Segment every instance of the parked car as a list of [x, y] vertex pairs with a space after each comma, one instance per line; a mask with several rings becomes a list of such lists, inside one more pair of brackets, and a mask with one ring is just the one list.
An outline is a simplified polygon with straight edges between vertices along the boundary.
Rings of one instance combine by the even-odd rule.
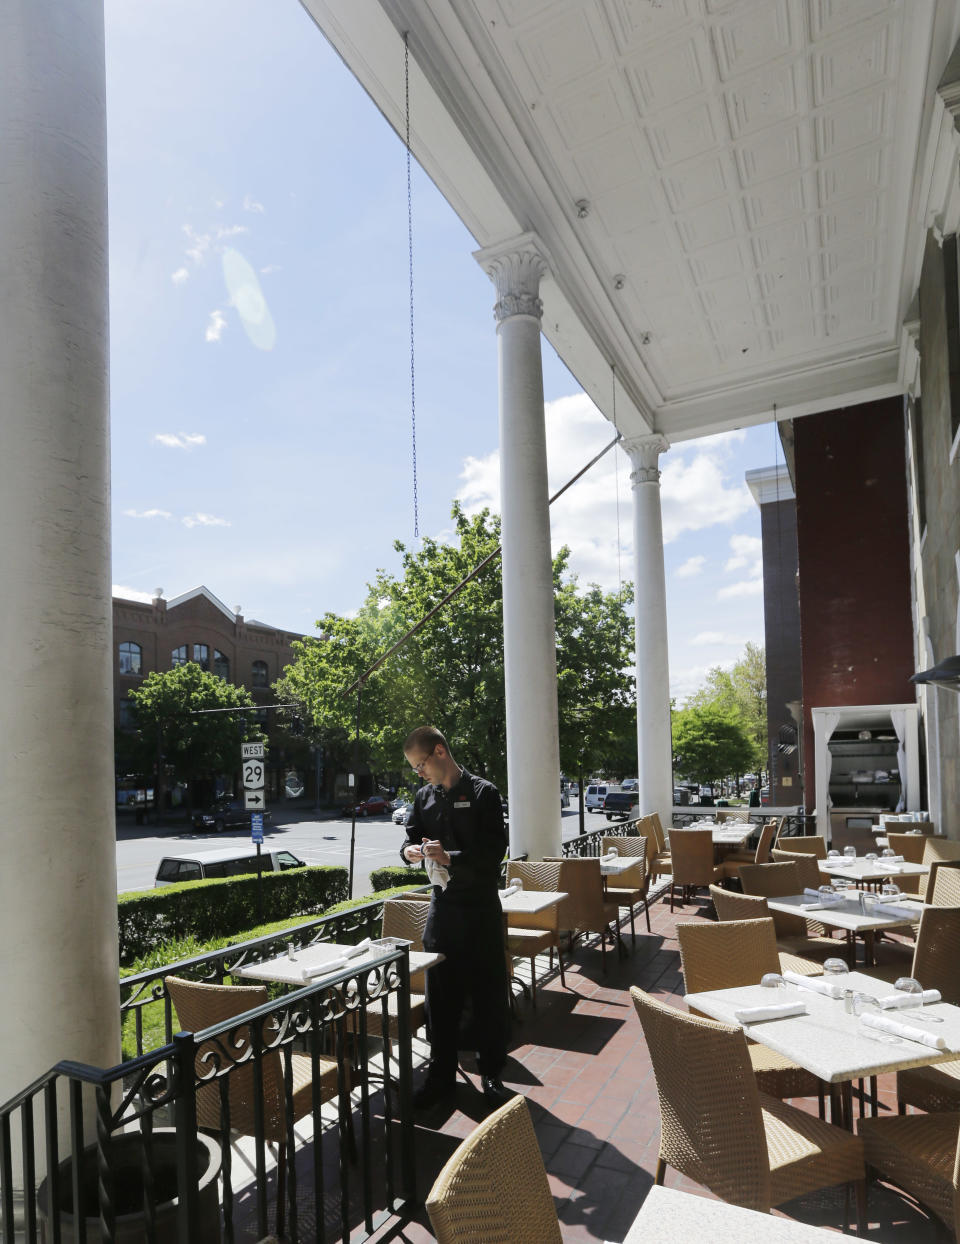
[[638, 790], [638, 778], [633, 777], [624, 779], [620, 784], [621, 790], [632, 790], [634, 791]]
[[601, 812], [603, 808], [603, 802], [608, 792], [621, 789], [614, 784], [590, 784], [586, 789], [584, 803], [587, 812]]
[[410, 802], [402, 801], [394, 805], [392, 816], [392, 821], [396, 824], [405, 824], [408, 816], [413, 806]]
[[261, 852], [259, 859], [256, 850], [231, 848], [222, 848], [203, 852], [162, 857], [160, 861], [153, 886], [158, 887], [190, 881], [195, 881], [256, 873], [259, 867], [262, 872], [276, 872], [305, 866], [304, 862], [287, 850]]
[[357, 817], [362, 817], [385, 814], [391, 811], [392, 804], [386, 797], [379, 795], [373, 795], [348, 810], [351, 814], [355, 812]]
[[608, 821], [624, 821], [638, 814], [639, 804], [639, 794], [637, 790], [621, 788], [617, 789], [611, 788], [603, 799], [603, 811]]
[[[221, 832], [225, 829], [241, 827], [249, 830], [251, 811], [245, 808], [244, 801], [225, 796], [218, 799], [208, 808], [194, 813], [192, 817], [192, 827], [194, 831]], [[262, 813], [265, 824], [272, 818], [269, 810]]]

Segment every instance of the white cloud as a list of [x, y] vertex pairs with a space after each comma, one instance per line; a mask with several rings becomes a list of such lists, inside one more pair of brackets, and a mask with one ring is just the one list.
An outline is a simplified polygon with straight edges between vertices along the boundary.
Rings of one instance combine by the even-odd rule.
[[722, 600], [748, 596], [761, 596], [763, 592], [763, 582], [762, 578], [739, 581], [725, 586], [717, 591], [717, 599]]
[[731, 571], [750, 567], [750, 574], [757, 575], [762, 574], [762, 538], [745, 535], [734, 535], [729, 542], [733, 555], [725, 564], [725, 571]]
[[700, 689], [704, 684], [708, 674], [715, 665], [694, 665], [670, 670], [670, 696], [676, 700], [677, 705], [682, 707], [686, 699]]
[[[584, 582], [596, 582], [609, 591], [617, 588], [620, 576], [632, 580], [632, 503], [629, 459], [620, 448], [611, 451], [550, 508], [553, 549], [567, 543], [571, 549], [570, 568]], [[728, 524], [754, 508], [751, 496], [742, 479], [742, 468], [737, 450], [745, 434], [739, 430], [684, 444], [661, 456], [661, 498], [665, 544], [687, 532]], [[614, 431], [587, 396], [578, 394], [546, 403], [546, 417], [550, 491], [556, 491], [608, 442]], [[464, 461], [458, 497], [469, 514], [486, 506], [499, 513], [499, 452], [495, 451], [482, 458], [470, 457]], [[620, 540], [618, 557], [618, 494]]]
[[169, 519], [173, 517], [170, 512], [162, 509], [155, 508], [142, 511], [134, 509], [128, 509], [124, 511], [124, 515], [132, 518], [149, 519], [160, 518], [165, 519]]
[[189, 277], [189, 270], [186, 266], [182, 266], [171, 274], [171, 280], [175, 285], [180, 285], [186, 282]]
[[184, 516], [180, 521], [188, 528], [192, 528], [197, 526], [212, 527], [228, 527], [232, 524], [228, 520], [201, 512], [194, 513], [196, 514]]
[[225, 317], [219, 309], [214, 309], [210, 314], [209, 320], [205, 332], [205, 341], [219, 343], [227, 322]]
[[265, 211], [264, 205], [258, 201], [253, 199], [250, 194], [245, 194], [242, 205], [244, 210], [254, 213], [261, 214]]
[[712, 646], [717, 645], [741, 647], [745, 642], [743, 636], [730, 634], [719, 631], [705, 631], [699, 633], [690, 640], [691, 646]]
[[249, 233], [249, 226], [239, 225], [219, 226], [216, 230], [214, 236], [215, 240], [232, 237], [237, 235]]
[[206, 435], [197, 433], [190, 434], [184, 433], [175, 434], [169, 433], [156, 433], [153, 438], [154, 442], [168, 448], [172, 448], [189, 450], [206, 444]]
[[144, 603], [151, 603], [153, 599], [153, 593], [141, 591], [124, 586], [114, 584], [112, 587], [112, 596]]
[[281, 266], [277, 264], [267, 264], [259, 269], [259, 272], [263, 275], [268, 275], [277, 272], [281, 270]]
[[674, 572], [675, 577], [680, 578], [691, 578], [700, 575], [707, 560], [704, 555], [696, 555], [690, 557], [678, 567]]
[[182, 231], [186, 234], [189, 244], [186, 250], [186, 254], [195, 264], [199, 265], [203, 263], [210, 248], [211, 242], [211, 233], [198, 234], [188, 222], [182, 226]]

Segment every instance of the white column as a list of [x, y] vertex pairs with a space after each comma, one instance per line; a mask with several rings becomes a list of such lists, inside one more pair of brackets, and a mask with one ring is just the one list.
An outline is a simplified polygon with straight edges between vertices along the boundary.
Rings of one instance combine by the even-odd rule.
[[105, 80], [103, 0], [20, 0], [0, 6], [0, 527], [0, 624], [4, 675], [0, 692], [0, 955], [4, 996], [0, 1016], [0, 1103], [63, 1058], [110, 1066], [119, 1058], [111, 633]]
[[638, 773], [640, 812], [658, 812], [665, 830], [670, 828], [673, 799], [672, 754], [667, 619], [660, 488], [659, 455], [669, 449], [669, 441], [660, 434], [625, 440], [623, 444], [632, 462], [634, 554]]
[[533, 859], [560, 852], [560, 781], [553, 575], [552, 571], [540, 333], [539, 283], [548, 266], [533, 236], [525, 235], [502, 246], [479, 251], [476, 257], [495, 284], [499, 366], [500, 464], [506, 723], [511, 855], [526, 853]]

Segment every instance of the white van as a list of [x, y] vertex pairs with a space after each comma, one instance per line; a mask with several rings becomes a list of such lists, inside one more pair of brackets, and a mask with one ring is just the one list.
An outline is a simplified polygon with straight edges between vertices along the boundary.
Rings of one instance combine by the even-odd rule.
[[604, 800], [609, 791], [620, 790], [619, 786], [612, 784], [589, 784], [586, 789], [584, 800], [584, 805], [587, 812], [602, 812]]
[[[163, 857], [159, 864], [154, 884], [155, 888], [184, 882], [257, 873], [257, 854], [255, 849], [234, 847], [214, 849], [204, 852]], [[263, 872], [276, 872], [305, 866], [304, 862], [286, 850], [273, 851], [263, 851], [260, 858]]]

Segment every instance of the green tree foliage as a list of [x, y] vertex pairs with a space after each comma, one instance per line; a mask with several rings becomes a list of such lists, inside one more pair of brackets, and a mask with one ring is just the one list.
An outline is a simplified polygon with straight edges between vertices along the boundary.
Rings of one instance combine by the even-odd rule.
[[132, 714], [145, 754], [152, 754], [155, 763], [162, 757], [157, 782], [157, 806], [161, 808], [164, 768], [171, 768], [176, 779], [188, 782], [192, 800], [192, 785], [198, 780], [239, 768], [240, 742], [264, 738], [250, 713], [219, 712], [198, 714], [198, 710], [254, 707], [254, 702], [246, 689], [230, 684], [192, 661], [169, 670], [152, 672], [129, 696], [133, 706]]
[[[328, 613], [317, 623], [321, 635], [294, 644], [296, 658], [275, 687], [279, 698], [298, 703], [315, 739], [324, 745], [329, 769], [367, 761], [377, 771], [397, 769], [401, 762], [403, 738], [415, 724], [432, 723], [449, 736], [461, 763], [505, 789], [506, 759], [501, 568], [497, 557], [364, 684], [359, 713], [361, 756], [355, 758], [353, 747], [357, 711], [356, 694], [345, 694], [358, 676], [429, 612], [500, 543], [500, 521], [486, 510], [469, 518], [456, 503], [452, 512], [456, 542], [425, 539], [418, 553], [396, 544], [402, 560], [398, 577], [379, 571], [359, 612], [351, 619]], [[569, 552], [562, 550], [554, 560], [562, 763], [575, 769], [580, 738], [586, 731], [598, 753], [622, 747], [617, 731], [623, 728], [635, 747], [631, 678], [621, 672], [631, 659], [632, 627], [617, 599], [592, 588], [582, 595], [565, 574]]]
[[728, 711], [718, 704], [707, 704], [702, 706], [688, 707], [674, 713], [672, 726], [675, 769], [685, 777], [704, 784], [716, 782], [731, 774], [744, 772], [751, 761], [753, 745], [739, 715]]
[[743, 769], [728, 772], [742, 772], [752, 769], [762, 770], [766, 767], [768, 754], [767, 729], [765, 649], [748, 641], [741, 656], [729, 671], [717, 665], [708, 672], [704, 686], [686, 700], [685, 708], [713, 706], [730, 716], [739, 718], [752, 746], [752, 754]]

